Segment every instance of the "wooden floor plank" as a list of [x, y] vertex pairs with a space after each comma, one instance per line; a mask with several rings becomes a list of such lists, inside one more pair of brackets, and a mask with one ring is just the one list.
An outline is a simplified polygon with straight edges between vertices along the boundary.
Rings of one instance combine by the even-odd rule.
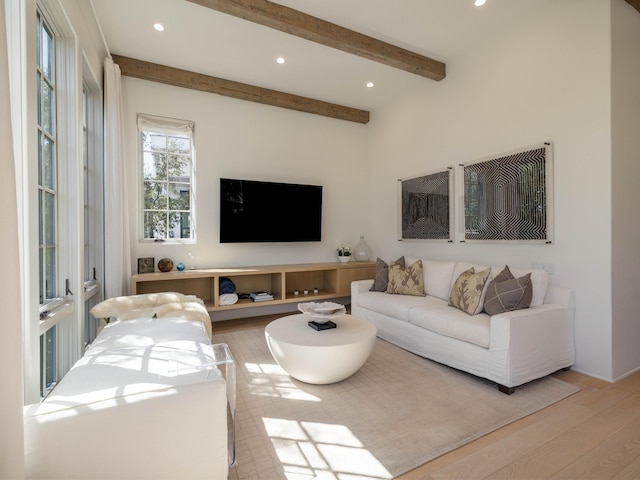
[[635, 480], [640, 479], [640, 458], [638, 458], [630, 463], [623, 469], [619, 473], [612, 477], [611, 476], [612, 480]]
[[605, 441], [599, 444], [566, 468], [549, 478], [553, 480], [574, 480], [593, 479], [604, 480], [613, 478], [626, 468], [628, 464], [640, 459], [640, 420], [636, 420], [627, 426], [615, 432]]
[[502, 479], [533, 478], [549, 478], [591, 451], [610, 437], [612, 431], [617, 431], [634, 421], [640, 419], [640, 409], [633, 410], [620, 408], [614, 405], [570, 429], [526, 455], [486, 478], [491, 480]]

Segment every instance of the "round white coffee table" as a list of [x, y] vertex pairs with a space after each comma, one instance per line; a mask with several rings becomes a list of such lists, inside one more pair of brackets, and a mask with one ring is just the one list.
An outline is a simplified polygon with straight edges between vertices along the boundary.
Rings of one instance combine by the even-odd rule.
[[265, 329], [265, 336], [270, 351], [277, 363], [291, 376], [303, 382], [314, 384], [327, 384], [339, 382], [354, 374], [366, 361], [374, 346], [377, 330], [374, 324], [367, 320], [350, 315], [344, 315], [333, 318], [336, 328], [318, 331], [307, 325], [312, 318], [304, 314], [297, 314], [278, 319], [268, 324]]

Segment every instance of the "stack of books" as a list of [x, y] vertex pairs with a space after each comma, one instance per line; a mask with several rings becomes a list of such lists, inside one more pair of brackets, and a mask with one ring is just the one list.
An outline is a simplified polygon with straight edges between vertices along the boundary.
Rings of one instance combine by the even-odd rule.
[[264, 292], [260, 291], [262, 292], [254, 292], [250, 293], [249, 297], [255, 302], [274, 300], [274, 298], [272, 294], [268, 292]]

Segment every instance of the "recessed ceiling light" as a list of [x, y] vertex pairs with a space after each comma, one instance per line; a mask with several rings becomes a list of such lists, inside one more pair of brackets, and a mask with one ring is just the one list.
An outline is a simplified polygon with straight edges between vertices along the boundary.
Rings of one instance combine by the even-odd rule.
[[278, 57], [276, 60], [277, 63], [279, 64], [283, 64], [285, 63], [285, 59], [282, 57]]
[[371, 88], [375, 85], [374, 84], [373, 82], [368, 82], [366, 85], [366, 87]]
[[165, 30], [165, 27], [160, 23], [155, 23], [153, 26], [155, 30], [159, 31], [161, 32]]
[[484, 5], [486, 2], [486, 0], [475, 0], [474, 5], [479, 7], [480, 6]]

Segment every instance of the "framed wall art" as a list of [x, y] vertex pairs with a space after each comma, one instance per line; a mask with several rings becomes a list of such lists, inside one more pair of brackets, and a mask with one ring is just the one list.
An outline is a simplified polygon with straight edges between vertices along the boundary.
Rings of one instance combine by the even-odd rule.
[[153, 273], [155, 269], [155, 261], [154, 257], [143, 257], [138, 259], [138, 274], [145, 273]]
[[453, 241], [453, 182], [454, 172], [451, 167], [444, 170], [412, 178], [398, 180], [398, 189], [399, 217], [398, 234], [400, 240], [438, 240]]
[[552, 243], [553, 208], [552, 147], [550, 142], [537, 145], [475, 162], [462, 165], [464, 173], [464, 241], [539, 243]]

